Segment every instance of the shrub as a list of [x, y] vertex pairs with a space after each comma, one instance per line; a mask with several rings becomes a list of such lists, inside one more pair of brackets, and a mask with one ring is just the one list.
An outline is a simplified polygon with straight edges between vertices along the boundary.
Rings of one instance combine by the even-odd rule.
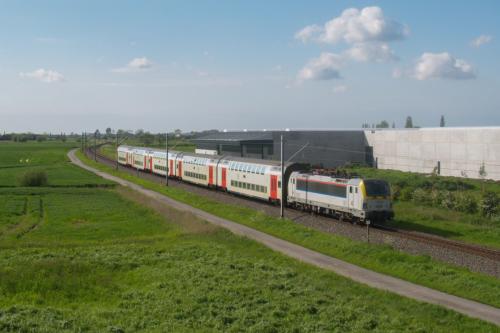
[[391, 188], [392, 199], [394, 200], [398, 200], [400, 198], [401, 194], [401, 188], [397, 185], [392, 185]]
[[407, 188], [402, 188], [399, 195], [399, 199], [403, 201], [408, 201], [412, 199], [413, 192], [411, 188], [405, 187]]
[[47, 181], [48, 181], [47, 175], [45, 171], [29, 171], [25, 173], [18, 179], [18, 181], [20, 186], [32, 187], [39, 186], [43, 186], [47, 185]]
[[429, 194], [426, 190], [419, 188], [415, 190], [414, 190], [412, 195], [412, 199], [415, 203], [422, 204], [429, 204], [430, 202], [429, 198]]
[[430, 196], [429, 199], [432, 205], [438, 207], [436, 206], [440, 206], [443, 198], [443, 192], [435, 189], [430, 192]]
[[493, 216], [498, 212], [499, 200], [498, 195], [494, 192], [487, 191], [482, 194], [482, 197], [480, 203], [480, 211], [483, 216], [491, 218]]
[[441, 192], [442, 198], [441, 196], [440, 206], [446, 209], [454, 209], [456, 206], [455, 201], [455, 197], [452, 192], [448, 191], [443, 191]]
[[477, 212], [478, 205], [477, 202], [476, 198], [468, 194], [464, 193], [457, 193], [455, 196], [455, 209], [459, 211], [472, 214]]

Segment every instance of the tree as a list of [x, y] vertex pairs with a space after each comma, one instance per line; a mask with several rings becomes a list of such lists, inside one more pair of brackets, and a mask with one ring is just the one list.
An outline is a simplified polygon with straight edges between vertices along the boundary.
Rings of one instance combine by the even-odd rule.
[[445, 127], [445, 120], [444, 115], [441, 115], [440, 122], [440, 127]]
[[411, 128], [415, 127], [413, 125], [412, 117], [410, 116], [409, 115], [406, 119], [405, 128]]
[[107, 128], [106, 129], [106, 136], [109, 137], [110, 137], [112, 133], [112, 129], [109, 127]]
[[392, 127], [392, 128], [396, 128], [395, 122], [393, 120]]
[[385, 120], [381, 121], [378, 125], [377, 123], [376, 128], [389, 128], [389, 123]]

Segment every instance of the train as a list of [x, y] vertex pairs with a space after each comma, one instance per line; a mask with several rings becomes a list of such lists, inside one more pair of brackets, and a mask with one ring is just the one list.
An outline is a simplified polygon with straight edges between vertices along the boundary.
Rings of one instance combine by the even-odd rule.
[[324, 170], [313, 170], [305, 163], [285, 162], [282, 169], [279, 161], [244, 158], [242, 157], [201, 154], [122, 145], [117, 148], [117, 158], [119, 164], [166, 177], [178, 179], [189, 183], [275, 204], [283, 202], [285, 206], [328, 216], [357, 223], [383, 222], [394, 217], [389, 184], [385, 180], [343, 177]]

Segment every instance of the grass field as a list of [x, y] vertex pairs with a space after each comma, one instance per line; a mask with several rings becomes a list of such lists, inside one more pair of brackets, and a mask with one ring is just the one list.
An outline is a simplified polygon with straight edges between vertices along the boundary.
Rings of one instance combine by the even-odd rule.
[[[404, 229], [421, 231], [438, 235], [444, 237], [487, 246], [500, 249], [500, 222], [499, 218], [489, 219], [477, 214], [472, 214], [439, 207], [430, 207], [414, 201], [407, 201], [397, 200], [394, 206], [396, 216], [391, 225]], [[412, 190], [425, 187], [432, 183], [437, 187], [447, 188], [452, 192], [460, 192], [478, 198], [483, 191], [490, 191], [500, 194], [500, 183], [492, 181], [484, 181], [469, 179], [461, 179], [450, 177], [430, 177], [426, 175], [390, 170], [383, 170], [360, 167], [355, 167], [350, 170], [363, 177], [385, 179], [393, 186], [397, 186], [401, 184], [407, 184], [401, 188], [407, 188]]]
[[[375, 290], [282, 256], [252, 241], [235, 236], [186, 214], [163, 207], [166, 219], [143, 205], [150, 201], [120, 187], [103, 187], [85, 188], [81, 186], [103, 184], [101, 179], [84, 172], [70, 182], [53, 178], [61, 186], [36, 188], [0, 187], [0, 331], [73, 332], [118, 332], [135, 331], [178, 332], [207, 331], [293, 332], [370, 331], [445, 332], [456, 331], [492, 332], [496, 327], [435, 306], [420, 303], [388, 293]], [[67, 145], [51, 149], [62, 152], [51, 164], [64, 164]], [[24, 150], [23, 144], [16, 144], [18, 150]], [[41, 157], [39, 166], [46, 162]]]
[[465, 269], [435, 261], [427, 256], [415, 256], [396, 251], [388, 246], [377, 245], [354, 241], [344, 237], [322, 232], [297, 224], [292, 221], [272, 217], [252, 209], [219, 202], [172, 187], [167, 187], [145, 180], [141, 179], [124, 172], [117, 171], [104, 165], [93, 162], [82, 154], [78, 153], [79, 158], [92, 166], [136, 183], [216, 215], [254, 228], [306, 247], [364, 267], [459, 296], [500, 307], [500, 300], [497, 296], [500, 292], [500, 280], [489, 276], [471, 272]]
[[42, 170], [46, 172], [48, 176], [49, 186], [94, 186], [106, 184], [110, 184], [109, 182], [95, 177], [91, 174], [81, 169], [70, 164], [66, 156], [66, 151], [72, 147], [78, 147], [78, 144], [71, 142], [64, 143], [58, 142], [30, 142], [22, 143], [0, 142], [0, 187], [11, 187], [17, 185], [17, 181], [19, 176], [28, 171], [35, 170]]

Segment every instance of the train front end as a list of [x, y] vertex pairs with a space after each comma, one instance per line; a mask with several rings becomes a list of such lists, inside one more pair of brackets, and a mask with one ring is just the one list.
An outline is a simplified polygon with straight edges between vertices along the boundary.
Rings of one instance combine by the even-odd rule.
[[376, 179], [364, 179], [361, 185], [361, 190], [363, 197], [362, 209], [363, 209], [365, 216], [365, 220], [369, 220], [372, 222], [382, 222], [394, 218], [394, 213], [392, 205], [392, 199], [389, 185], [387, 181]]

